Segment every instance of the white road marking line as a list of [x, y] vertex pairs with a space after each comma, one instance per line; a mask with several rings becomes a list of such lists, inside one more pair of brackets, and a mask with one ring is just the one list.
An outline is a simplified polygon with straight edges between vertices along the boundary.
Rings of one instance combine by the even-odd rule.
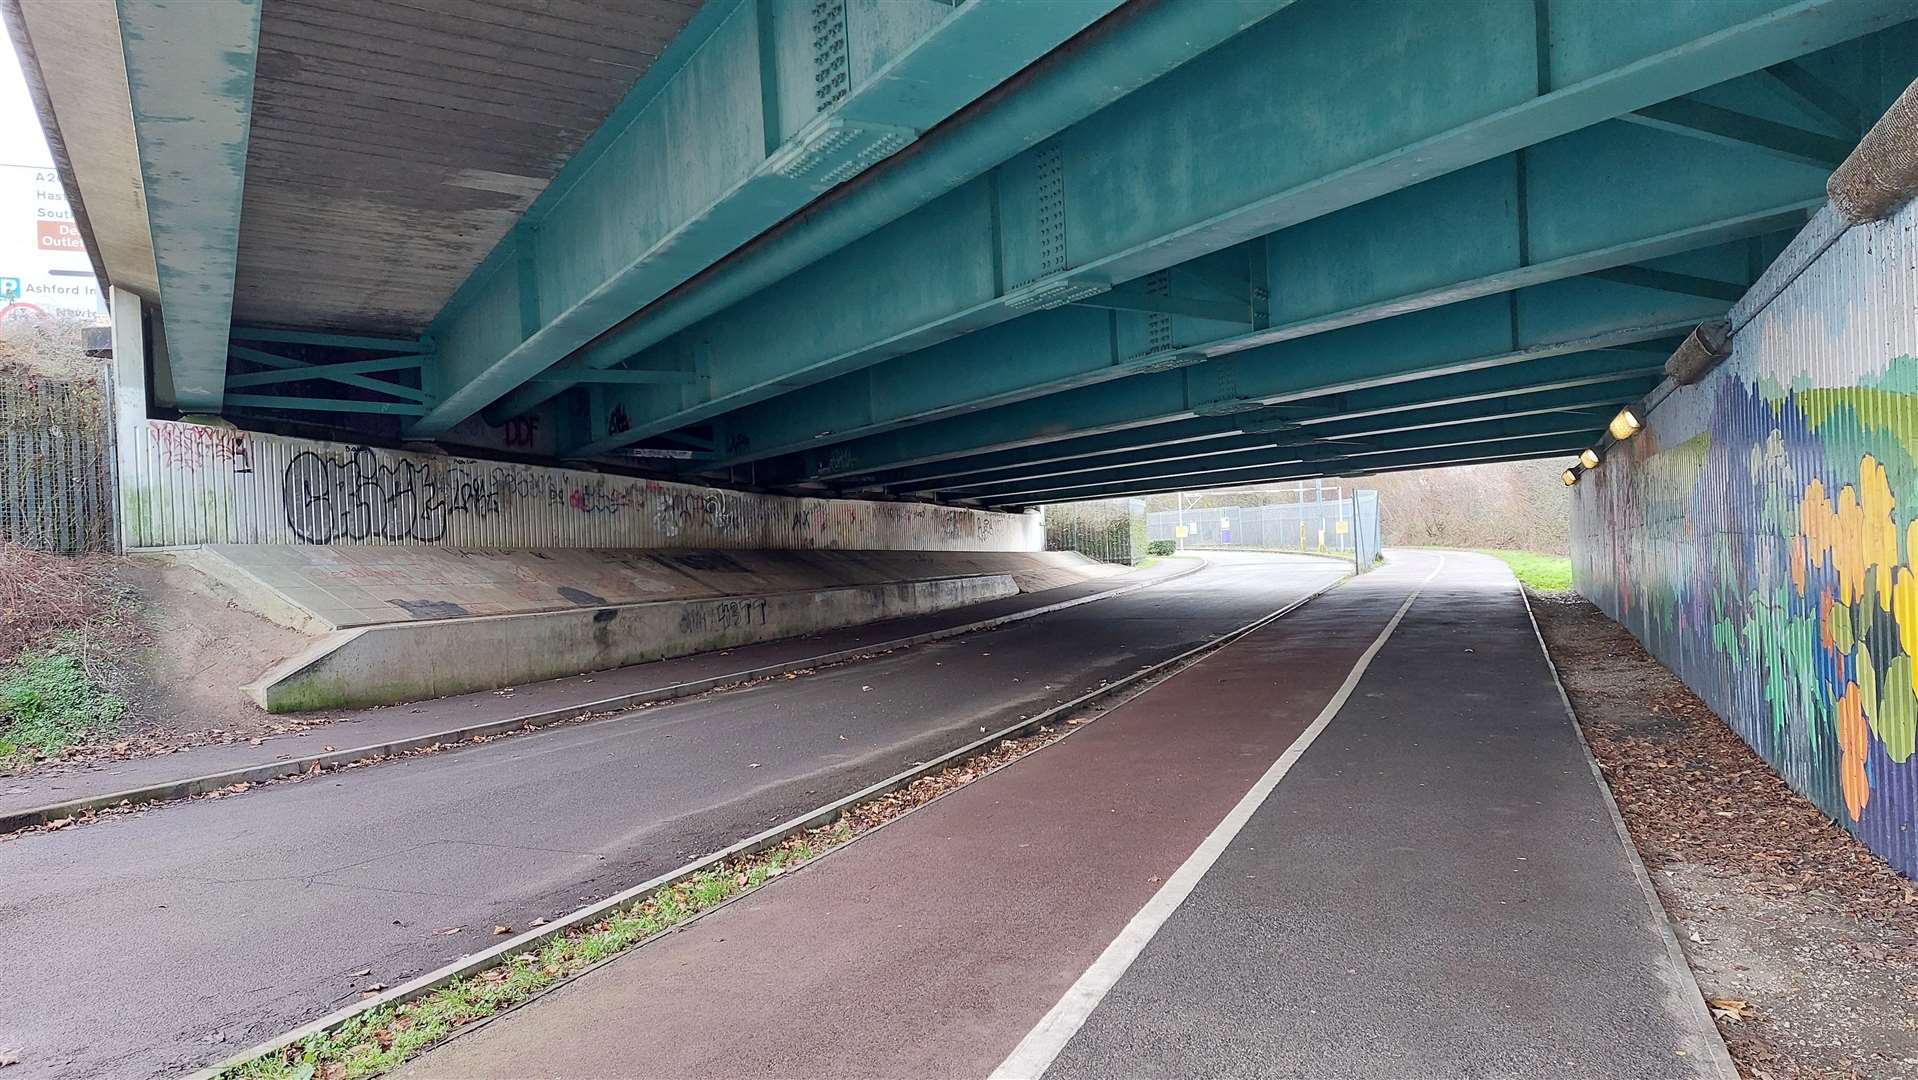
[[1038, 1080], [1168, 919], [1175, 912], [1293, 766], [1338, 713], [1419, 595], [1444, 567], [1445, 557], [1441, 555], [1437, 566], [1414, 589], [1363, 654], [1324, 708], [1130, 921], [1087, 970], [995, 1070], [989, 1080]]

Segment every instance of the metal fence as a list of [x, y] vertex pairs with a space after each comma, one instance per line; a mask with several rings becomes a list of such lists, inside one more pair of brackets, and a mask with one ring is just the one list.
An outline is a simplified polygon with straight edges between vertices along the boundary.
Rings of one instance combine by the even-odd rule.
[[1346, 498], [1162, 511], [1148, 515], [1149, 540], [1178, 542], [1180, 525], [1185, 527], [1184, 546], [1190, 548], [1231, 548], [1321, 553], [1351, 557], [1361, 569], [1368, 569], [1379, 559], [1381, 540], [1377, 491], [1361, 490]]
[[0, 369], [0, 541], [66, 554], [112, 550], [114, 538], [112, 487], [112, 439], [109, 421], [109, 391], [104, 364], [96, 374], [71, 380], [56, 380], [14, 369]]
[[1103, 561], [1127, 565], [1136, 564], [1147, 555], [1145, 501], [1141, 499], [1114, 499], [1050, 505], [1045, 508], [1046, 550], [1070, 550]]

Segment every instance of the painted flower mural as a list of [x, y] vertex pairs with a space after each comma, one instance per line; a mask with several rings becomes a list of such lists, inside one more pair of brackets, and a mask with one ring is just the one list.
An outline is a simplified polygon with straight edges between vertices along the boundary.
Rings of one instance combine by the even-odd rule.
[[1635, 632], [1791, 783], [1908, 875], [1918, 875], [1918, 692], [1912, 667], [1918, 659], [1918, 362], [1912, 355], [1918, 323], [1913, 213], [1909, 209], [1889, 221], [1849, 232], [1740, 334], [1733, 359], [1699, 386], [1683, 389], [1654, 413], [1646, 435], [1625, 445], [1577, 492], [1574, 529], [1579, 589]]

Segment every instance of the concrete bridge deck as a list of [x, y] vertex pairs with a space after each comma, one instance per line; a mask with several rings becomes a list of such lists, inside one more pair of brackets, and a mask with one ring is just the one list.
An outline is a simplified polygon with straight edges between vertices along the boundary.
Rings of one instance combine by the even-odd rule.
[[1644, 1078], [1735, 1075], [1586, 756], [1511, 575], [1489, 557], [1420, 552], [1337, 589], [1132, 700], [1075, 734], [441, 1048], [402, 1073], [407, 1077], [610, 1076], [1270, 1076], [1367, 1077], [1540, 1075]]

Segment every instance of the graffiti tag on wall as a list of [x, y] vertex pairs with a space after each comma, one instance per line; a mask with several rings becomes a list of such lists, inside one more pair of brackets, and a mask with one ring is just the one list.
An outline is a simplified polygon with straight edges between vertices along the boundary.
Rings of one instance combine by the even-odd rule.
[[435, 542], [446, 538], [449, 517], [458, 513], [482, 517], [500, 512], [500, 488], [491, 480], [458, 467], [446, 468], [436, 462], [384, 461], [369, 447], [357, 447], [337, 455], [303, 451], [291, 458], [283, 476], [282, 497], [286, 523], [301, 540], [315, 544], [373, 540]]
[[226, 465], [239, 474], [252, 473], [252, 455], [248, 432], [197, 424], [149, 422], [149, 431], [164, 463], [169, 466], [191, 470], [197, 470], [208, 465]]
[[739, 599], [685, 607], [679, 619], [679, 633], [687, 635], [702, 635], [747, 627], [768, 625], [768, 602], [763, 599]]
[[398, 452], [155, 420], [140, 437], [123, 504], [137, 546], [209, 543], [442, 543], [468, 547], [733, 548], [1020, 548], [1028, 534], [1014, 518], [979, 511], [912, 503], [886, 503], [752, 494], [571, 469]]

